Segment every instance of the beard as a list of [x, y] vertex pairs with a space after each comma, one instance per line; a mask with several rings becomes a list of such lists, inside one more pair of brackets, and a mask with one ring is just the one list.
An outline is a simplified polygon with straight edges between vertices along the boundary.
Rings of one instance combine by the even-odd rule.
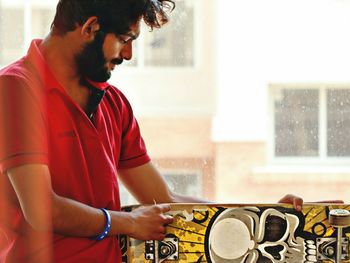
[[[89, 79], [96, 82], [106, 82], [111, 76], [111, 71], [107, 67], [107, 61], [104, 55], [103, 49], [103, 45], [106, 34], [101, 31], [96, 33], [94, 40], [90, 43], [86, 44], [82, 51], [78, 54], [77, 54], [75, 59], [76, 61], [78, 73], [84, 79]], [[123, 61], [123, 59], [113, 59], [111, 62], [114, 64], [121, 64]]]

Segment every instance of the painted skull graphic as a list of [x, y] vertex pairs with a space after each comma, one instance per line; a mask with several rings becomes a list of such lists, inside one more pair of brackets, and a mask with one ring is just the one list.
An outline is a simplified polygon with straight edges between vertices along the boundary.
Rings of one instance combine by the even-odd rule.
[[263, 210], [255, 207], [246, 207], [242, 208], [228, 209], [220, 214], [213, 222], [208, 239], [208, 249], [210, 256], [211, 262], [216, 263], [278, 263], [303, 262], [307, 263], [312, 262], [317, 262], [315, 241], [307, 239], [296, 234], [303, 232], [303, 222], [301, 222], [295, 211], [281, 212], [273, 208], [267, 208]]

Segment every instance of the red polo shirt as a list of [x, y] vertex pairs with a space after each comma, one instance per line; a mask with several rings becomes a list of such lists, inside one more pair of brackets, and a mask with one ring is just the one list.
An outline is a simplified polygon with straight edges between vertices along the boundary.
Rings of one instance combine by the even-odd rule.
[[[89, 118], [85, 112], [70, 98], [51, 72], [40, 52], [38, 46], [41, 40], [34, 40], [26, 56], [20, 60], [0, 71], [0, 158], [0, 175], [5, 177], [5, 184], [9, 185], [8, 178], [4, 174], [7, 169], [25, 164], [39, 163], [48, 165], [50, 172], [54, 191], [59, 195], [73, 199], [96, 208], [106, 208], [110, 210], [120, 210], [120, 203], [117, 173], [117, 168], [132, 168], [146, 163], [150, 161], [136, 120], [129, 103], [123, 94], [116, 88], [107, 83], [97, 83], [89, 82], [94, 95], [91, 103], [93, 111], [93, 118]], [[120, 262], [120, 255], [118, 241], [116, 237], [110, 237], [98, 242], [87, 238], [78, 238], [54, 235], [53, 245], [56, 262]], [[31, 228], [25, 221], [14, 193], [10, 186], [10, 200], [14, 200], [9, 212], [15, 219], [10, 227], [14, 232], [9, 232], [8, 228], [0, 229], [0, 263], [7, 257], [20, 260], [26, 249], [23, 236], [24, 229]]]

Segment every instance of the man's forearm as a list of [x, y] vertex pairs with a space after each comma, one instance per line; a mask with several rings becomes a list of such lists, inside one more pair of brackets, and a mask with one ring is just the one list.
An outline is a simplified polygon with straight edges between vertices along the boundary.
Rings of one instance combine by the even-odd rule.
[[[111, 216], [111, 228], [108, 236], [112, 236], [120, 234], [125, 234], [140, 240], [148, 240], [153, 239], [162, 240], [165, 236], [165, 226], [173, 221], [173, 217], [164, 214], [170, 210], [170, 206], [165, 204], [158, 204], [160, 205], [145, 206], [130, 212], [108, 211]], [[63, 235], [83, 237], [91, 237], [96, 236], [102, 233], [105, 227], [106, 222], [105, 217], [102, 211], [69, 199], [56, 196], [53, 201], [54, 205], [53, 226], [55, 232]]]
[[[106, 223], [106, 219], [104, 214], [100, 209], [89, 206], [71, 199], [65, 198], [54, 194], [53, 203], [53, 216], [52, 214], [53, 222], [53, 231], [58, 234], [70, 236], [83, 237], [91, 237], [99, 235], [104, 230]], [[129, 213], [117, 211], [108, 211], [111, 216], [111, 227], [108, 235], [128, 234], [132, 231], [133, 227], [132, 215]]]
[[[101, 234], [105, 227], [106, 221], [104, 214], [100, 209], [92, 207], [77, 201], [67, 198], [55, 194], [51, 186], [50, 174], [47, 165], [34, 164], [32, 165], [24, 165], [8, 170], [7, 174], [16, 193], [24, 216], [27, 222], [37, 231], [52, 231], [55, 233], [68, 236], [83, 237], [92, 237]], [[110, 235], [116, 235], [122, 233], [128, 234], [127, 231], [132, 230], [132, 215], [127, 213], [117, 212], [110, 212], [111, 216], [111, 224]]]

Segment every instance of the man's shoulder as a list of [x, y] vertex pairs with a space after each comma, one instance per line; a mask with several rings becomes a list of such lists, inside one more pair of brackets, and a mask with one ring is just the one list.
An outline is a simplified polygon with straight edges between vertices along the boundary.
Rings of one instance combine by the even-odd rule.
[[0, 88], [2, 92], [9, 91], [21, 94], [30, 92], [29, 93], [36, 96], [42, 96], [43, 87], [41, 82], [38, 79], [38, 75], [25, 58], [22, 58], [5, 67], [0, 70]]
[[117, 99], [126, 100], [127, 102], [127, 98], [126, 97], [120, 89], [113, 85], [109, 83], [108, 84], [108, 88], [106, 90], [106, 94], [109, 94], [113, 98]]
[[106, 90], [106, 94], [110, 101], [114, 101], [112, 102], [117, 105], [119, 109], [125, 109], [128, 111], [132, 111], [132, 108], [130, 103], [128, 99], [121, 90], [117, 87], [113, 85], [109, 84], [108, 88]]
[[25, 62], [24, 58], [21, 59], [16, 61], [5, 67], [1, 69], [0, 70], [0, 79], [4, 79], [4, 78], [15, 81], [25, 81], [29, 79], [31, 74], [27, 67], [25, 66]]

